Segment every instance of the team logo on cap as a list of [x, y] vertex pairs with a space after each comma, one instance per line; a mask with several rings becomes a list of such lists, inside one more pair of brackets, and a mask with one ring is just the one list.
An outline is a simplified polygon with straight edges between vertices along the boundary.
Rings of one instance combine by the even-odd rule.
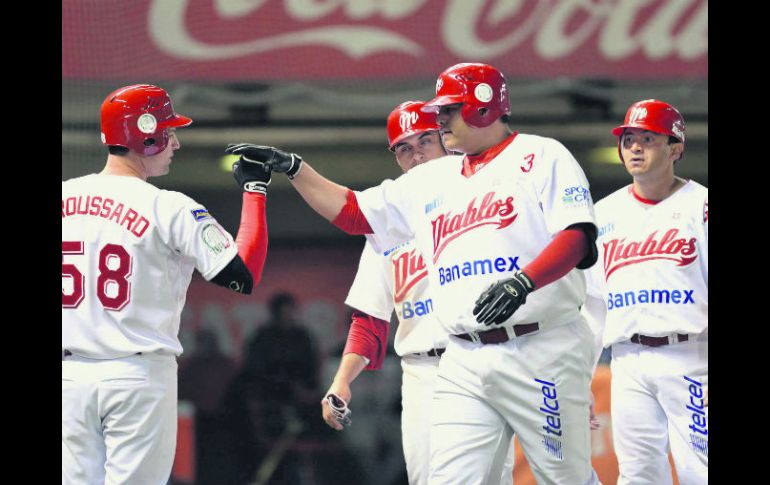
[[157, 127], [157, 120], [152, 114], [146, 113], [140, 116], [137, 121], [137, 126], [140, 132], [145, 134], [149, 134], [154, 133]]
[[441, 77], [439, 77], [436, 84], [436, 93], [438, 94], [439, 91], [443, 85], [443, 78]]
[[402, 132], [406, 132], [411, 130], [412, 125], [418, 121], [419, 117], [418, 113], [414, 112], [402, 112], [400, 115], [399, 122]]
[[481, 83], [475, 87], [474, 93], [475, 97], [480, 101], [486, 103], [492, 99], [493, 95], [493, 90], [487, 83]]
[[674, 134], [676, 134], [684, 143], [685, 136], [683, 124], [681, 120], [676, 120], [673, 124], [671, 130]]
[[629, 124], [633, 124], [639, 122], [637, 121], [644, 120], [647, 116], [647, 109], [644, 107], [634, 107], [631, 111], [628, 122]]

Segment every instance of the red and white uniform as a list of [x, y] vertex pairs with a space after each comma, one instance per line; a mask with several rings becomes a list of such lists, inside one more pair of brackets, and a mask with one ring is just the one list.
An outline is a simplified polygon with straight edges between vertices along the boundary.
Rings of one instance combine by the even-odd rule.
[[[614, 448], [622, 466], [618, 484], [633, 483], [670, 484], [672, 480], [668, 462], [668, 449], [672, 451], [679, 481], [682, 485], [706, 483], [708, 462], [708, 408], [703, 405], [708, 374], [708, 189], [693, 181], [689, 181], [666, 199], [656, 203], [638, 197], [628, 185], [596, 203], [599, 261], [589, 271], [589, 296], [603, 299], [601, 311], [591, 313], [598, 323], [604, 322], [602, 346], [612, 346], [612, 411]], [[633, 336], [667, 337], [670, 344], [654, 347], [631, 342]]]
[[540, 331], [494, 345], [484, 345], [450, 336], [489, 329], [476, 321], [472, 313], [476, 298], [494, 282], [511, 276], [534, 259], [557, 233], [576, 223], [594, 223], [593, 208], [584, 172], [566, 148], [555, 140], [533, 135], [514, 133], [497, 147], [502, 150], [471, 177], [463, 176], [463, 157], [449, 156], [426, 162], [398, 178], [356, 194], [360, 208], [376, 235], [377, 249], [414, 238], [417, 249], [425, 256], [435, 314], [443, 330], [450, 334], [447, 349], [440, 362], [432, 413], [431, 444], [431, 483], [482, 484], [499, 443], [509, 441], [514, 427], [536, 473], [541, 482], [597, 483], [590, 462], [589, 397], [592, 357], [592, 334], [579, 311], [585, 296], [585, 279], [578, 270], [530, 294], [525, 303], [501, 326], [538, 322]]
[[[432, 400], [440, 356], [428, 355], [429, 351], [446, 348], [448, 336], [434, 318], [434, 303], [429, 291], [427, 265], [412, 240], [378, 253], [368, 240], [361, 255], [357, 273], [345, 303], [354, 308], [384, 321], [389, 321], [394, 310], [399, 321], [393, 346], [400, 357], [403, 374], [402, 385], [402, 414], [401, 418], [402, 442], [409, 481], [413, 485], [424, 485], [428, 483], [430, 467], [430, 451], [429, 446]], [[495, 465], [490, 472], [490, 484], [512, 484], [513, 450], [511, 441], [507, 446], [501, 446], [496, 452]]]
[[[180, 193], [160, 189], [135, 177], [93, 174], [62, 182], [62, 416], [63, 436], [76, 437], [62, 441], [63, 475], [63, 483], [102, 483], [107, 476], [122, 483], [164, 484], [170, 474], [176, 436], [176, 357], [183, 352], [178, 337], [180, 317], [193, 269], [197, 269], [207, 281], [221, 271], [238, 253], [234, 240], [199, 203]], [[122, 439], [145, 434], [147, 440], [130, 440], [126, 446], [118, 445]], [[107, 416], [104, 422], [91, 422], [89, 416]], [[105, 435], [91, 432], [103, 428]], [[123, 415], [140, 412], [136, 417]]]

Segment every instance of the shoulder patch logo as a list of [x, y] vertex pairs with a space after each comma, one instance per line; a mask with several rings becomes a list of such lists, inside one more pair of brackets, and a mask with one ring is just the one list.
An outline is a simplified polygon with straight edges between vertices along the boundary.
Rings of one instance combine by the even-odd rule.
[[230, 245], [229, 241], [221, 229], [217, 225], [209, 224], [202, 230], [202, 238], [209, 251], [214, 255], [218, 255], [224, 252]]
[[201, 208], [197, 209], [191, 210], [191, 213], [195, 220], [196, 221], [201, 221], [206, 219], [210, 219], [211, 217], [207, 209], [203, 208]]

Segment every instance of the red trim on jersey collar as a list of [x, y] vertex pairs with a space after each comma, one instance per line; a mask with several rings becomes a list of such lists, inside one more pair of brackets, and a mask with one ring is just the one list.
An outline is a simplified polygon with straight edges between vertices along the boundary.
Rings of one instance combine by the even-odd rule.
[[462, 174], [466, 177], [470, 177], [490, 162], [512, 142], [518, 134], [517, 132], [513, 132], [501, 142], [478, 155], [466, 155], [463, 159], [463, 165]]
[[658, 200], [646, 199], [638, 195], [634, 190], [633, 185], [629, 186], [629, 191], [633, 196], [635, 198], [639, 201], [645, 204], [651, 205], [655, 205], [659, 203], [660, 201]]

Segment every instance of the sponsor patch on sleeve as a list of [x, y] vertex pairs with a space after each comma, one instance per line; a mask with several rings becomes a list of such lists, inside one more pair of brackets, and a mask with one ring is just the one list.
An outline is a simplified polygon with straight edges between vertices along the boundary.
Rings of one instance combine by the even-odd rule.
[[562, 197], [562, 202], [568, 206], [583, 206], [588, 204], [591, 200], [590, 193], [587, 188], [582, 186], [576, 186], [565, 188]]
[[218, 255], [224, 252], [231, 244], [221, 228], [214, 224], [209, 224], [203, 228], [202, 237], [204, 243], [209, 251], [214, 255]]
[[207, 209], [203, 208], [201, 208], [197, 209], [191, 210], [191, 213], [195, 220], [199, 222], [206, 219], [210, 219], [211, 217]]

